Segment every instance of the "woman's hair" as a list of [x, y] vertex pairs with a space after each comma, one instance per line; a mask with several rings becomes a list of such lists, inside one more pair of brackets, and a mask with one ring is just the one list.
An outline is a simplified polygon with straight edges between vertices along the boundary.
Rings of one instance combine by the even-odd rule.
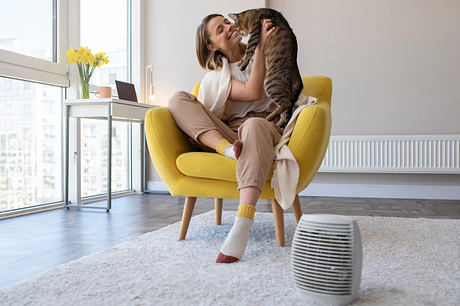
[[[196, 53], [198, 61], [201, 67], [208, 70], [214, 70], [219, 68], [223, 66], [222, 60], [223, 54], [219, 51], [213, 51], [208, 49], [208, 45], [212, 43], [207, 28], [208, 22], [212, 19], [219, 16], [224, 17], [223, 15], [219, 14], [210, 14], [203, 19], [197, 30], [196, 35]], [[246, 47], [244, 44], [240, 44], [242, 54], [244, 54]]]

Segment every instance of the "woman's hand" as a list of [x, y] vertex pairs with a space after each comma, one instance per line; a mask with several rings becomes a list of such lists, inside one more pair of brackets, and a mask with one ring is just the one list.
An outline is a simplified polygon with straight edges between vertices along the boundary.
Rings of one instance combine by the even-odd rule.
[[270, 38], [270, 37], [276, 29], [276, 28], [272, 23], [271, 19], [266, 18], [261, 21], [262, 25], [261, 26], [261, 34], [257, 48], [260, 48], [262, 52], [263, 51], [265, 46]]

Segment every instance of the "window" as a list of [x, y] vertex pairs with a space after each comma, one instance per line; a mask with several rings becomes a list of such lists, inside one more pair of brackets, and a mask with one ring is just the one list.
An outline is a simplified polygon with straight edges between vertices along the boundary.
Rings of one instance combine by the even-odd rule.
[[[0, 13], [0, 196], [0, 212], [62, 201], [63, 119], [62, 112], [65, 93], [64, 88], [70, 86], [66, 53], [69, 47], [89, 46], [93, 52], [106, 52], [111, 62], [97, 69], [91, 80], [92, 85], [108, 85], [114, 87], [115, 79], [131, 82], [130, 41], [130, 0], [82, 0], [78, 1], [64, 0], [16, 0], [9, 3]], [[82, 195], [89, 196], [106, 192], [106, 169], [107, 121], [97, 120], [82, 120], [82, 135], [89, 135], [82, 138], [82, 172], [89, 174], [82, 182]], [[131, 190], [131, 124], [124, 122], [114, 122], [112, 134], [112, 191]], [[73, 46], [70, 42], [79, 40], [81, 44]], [[75, 25], [80, 27], [80, 31], [75, 31]], [[80, 15], [76, 14], [78, 8], [80, 4]], [[94, 166], [94, 162], [100, 160], [99, 165]]]
[[4, 78], [0, 78], [0, 110], [8, 109], [8, 112], [0, 112], [0, 211], [12, 210], [62, 200], [61, 184], [62, 180], [61, 163], [62, 134], [61, 133], [63, 88]]
[[[93, 53], [105, 52], [111, 62], [96, 69], [90, 81], [91, 85], [102, 86], [111, 86], [115, 89], [115, 80], [130, 82], [129, 37], [129, 0], [81, 0], [80, 46], [89, 47]], [[82, 181], [82, 197], [92, 196], [105, 193], [107, 189], [107, 122], [98, 120], [82, 119], [82, 132], [81, 149]], [[130, 124], [125, 122], [113, 122], [112, 141], [112, 191], [122, 191], [131, 189], [130, 166]]]
[[68, 42], [68, 5], [70, 0], [17, 0], [9, 2], [0, 12], [0, 76], [65, 87], [69, 86], [69, 78], [67, 74], [66, 57], [66, 50]]
[[[82, 193], [83, 198], [84, 197], [107, 193], [107, 121], [87, 119], [82, 119], [81, 130], [83, 136], [81, 140], [81, 153], [82, 175], [81, 179]], [[126, 122], [112, 122], [112, 191], [122, 191], [131, 189], [129, 171], [129, 146], [128, 127]]]
[[129, 0], [81, 0], [80, 46], [89, 47], [94, 54], [98, 52], [105, 52], [108, 56], [110, 61], [107, 65], [103, 65], [94, 72], [90, 82], [95, 85], [100, 86], [111, 86], [115, 88], [114, 83], [117, 80], [129, 82], [130, 78], [129, 44], [128, 35], [130, 27], [128, 22], [129, 4]]
[[56, 20], [56, 1], [44, 0], [17, 0], [9, 1], [0, 11], [0, 19], [2, 22], [0, 29], [0, 49], [8, 50], [13, 52], [38, 58], [50, 61], [55, 61], [55, 52], [54, 48], [56, 34], [55, 36], [56, 27], [53, 20]]
[[64, 87], [69, 85], [64, 56], [67, 43], [67, 20], [68, 0], [17, 0], [8, 3], [0, 12], [0, 188], [0, 212], [14, 210], [62, 201], [62, 106], [64, 94]]

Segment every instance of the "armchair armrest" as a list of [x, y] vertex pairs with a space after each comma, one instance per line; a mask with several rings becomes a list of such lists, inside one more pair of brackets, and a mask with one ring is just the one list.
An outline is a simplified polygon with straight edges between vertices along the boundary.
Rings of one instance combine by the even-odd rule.
[[192, 151], [192, 147], [186, 136], [177, 126], [167, 107], [159, 107], [151, 109], [146, 113], [145, 120], [145, 130], [147, 143], [150, 155], [154, 165], [161, 178], [165, 183], [171, 192], [174, 188], [175, 183], [184, 176], [179, 170], [176, 165], [176, 160], [178, 156], [186, 152]]
[[327, 77], [306, 77], [302, 79], [304, 84], [303, 94], [317, 97], [319, 101], [318, 104], [306, 107], [299, 115], [288, 146], [299, 164], [300, 175], [299, 176], [299, 185], [296, 187], [298, 192], [304, 189], [310, 184], [321, 165], [329, 143], [332, 122], [331, 113], [332, 80]]
[[299, 184], [297, 187], [297, 193], [307, 187], [313, 179], [320, 167], [328, 145], [329, 141], [331, 126], [331, 114], [330, 107], [326, 102], [316, 104], [307, 107], [300, 113], [295, 126], [288, 146], [299, 164]]

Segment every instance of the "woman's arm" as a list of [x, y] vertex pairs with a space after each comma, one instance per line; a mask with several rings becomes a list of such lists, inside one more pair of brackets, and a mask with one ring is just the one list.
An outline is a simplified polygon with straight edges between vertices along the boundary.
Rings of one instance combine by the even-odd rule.
[[231, 80], [231, 89], [229, 97], [230, 100], [235, 101], [249, 102], [258, 101], [262, 98], [264, 91], [264, 86], [263, 86], [266, 70], [266, 66], [264, 52], [264, 48], [268, 38], [275, 30], [275, 26], [268, 30], [271, 25], [271, 19], [264, 19], [262, 22], [261, 36], [254, 54], [254, 61], [248, 81], [245, 83], [233, 78]]

